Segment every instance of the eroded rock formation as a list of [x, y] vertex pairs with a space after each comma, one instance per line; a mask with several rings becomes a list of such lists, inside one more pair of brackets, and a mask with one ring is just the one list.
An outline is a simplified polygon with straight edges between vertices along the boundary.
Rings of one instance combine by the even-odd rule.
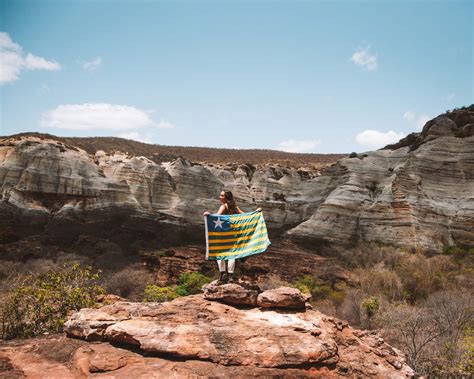
[[444, 246], [459, 245], [472, 245], [474, 240], [474, 105], [467, 109], [440, 116], [428, 122], [421, 133], [412, 135], [396, 144], [381, 150], [367, 153], [360, 157], [342, 159], [332, 168], [339, 181], [321, 202], [310, 218], [289, 231], [289, 237], [337, 242], [377, 241], [398, 245], [440, 251]]
[[257, 168], [250, 165], [237, 165], [233, 168], [192, 163], [180, 158], [159, 164], [143, 157], [132, 157], [119, 153], [109, 155], [99, 151], [92, 157], [82, 150], [58, 141], [30, 137], [8, 138], [0, 141], [0, 223], [2, 227], [0, 242], [18, 239], [25, 235], [42, 233], [56, 240], [74, 243], [81, 234], [100, 234], [124, 240], [145, 238], [167, 241], [171, 244], [187, 239], [202, 240], [202, 211], [216, 209], [218, 192], [224, 187], [233, 191], [242, 209], [249, 210], [263, 206], [268, 226], [276, 230], [287, 230], [286, 237], [298, 240], [349, 244], [361, 241], [375, 241], [439, 251], [446, 245], [471, 245], [474, 240], [474, 106], [440, 116], [427, 123], [421, 133], [412, 135], [385, 149], [340, 161], [320, 174], [308, 168], [296, 168], [266, 165]]

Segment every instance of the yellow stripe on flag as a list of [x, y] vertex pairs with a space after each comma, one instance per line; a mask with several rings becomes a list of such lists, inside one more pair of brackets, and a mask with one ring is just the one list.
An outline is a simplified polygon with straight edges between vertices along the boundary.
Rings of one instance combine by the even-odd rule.
[[[244, 244], [236, 246], [235, 244], [218, 246], [209, 246], [209, 250], [218, 250], [231, 249], [236, 248], [236, 250], [234, 252], [234, 254], [239, 253], [241, 253], [240, 252], [239, 248], [248, 245], [247, 243], [245, 244]], [[258, 238], [253, 240], [252, 243], [260, 242], [264, 241], [268, 239], [268, 236], [263, 236], [265, 237]]]
[[254, 234], [246, 236], [238, 237], [234, 238], [220, 239], [211, 239], [209, 240], [209, 244], [212, 244], [226, 242], [231, 242], [240, 241], [248, 239], [255, 237], [253, 236], [267, 235], [267, 231], [266, 230], [263, 232]]
[[233, 223], [231, 224], [231, 228], [237, 229], [243, 227], [252, 225], [257, 224], [262, 220], [258, 219], [257, 220], [253, 220], [248, 222], [238, 223]]
[[226, 256], [243, 254], [244, 253], [253, 251], [258, 249], [263, 248], [268, 246], [268, 243], [264, 243], [259, 245], [258, 245], [250, 248], [235, 252], [214, 253], [209, 253], [209, 256], [215, 257], [219, 257]]

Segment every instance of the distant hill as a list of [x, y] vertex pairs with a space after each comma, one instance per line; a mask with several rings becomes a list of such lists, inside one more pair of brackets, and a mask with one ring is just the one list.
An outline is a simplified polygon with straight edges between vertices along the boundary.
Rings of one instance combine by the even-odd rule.
[[330, 165], [348, 154], [298, 154], [274, 150], [254, 149], [228, 149], [218, 148], [196, 147], [168, 146], [144, 143], [117, 137], [60, 137], [44, 133], [28, 132], [13, 135], [8, 137], [35, 136], [41, 138], [51, 138], [70, 145], [76, 146], [92, 154], [99, 150], [107, 152], [120, 151], [136, 156], [144, 156], [158, 163], [175, 159], [181, 157], [193, 162], [204, 162], [218, 164], [243, 164], [248, 163], [257, 166], [268, 163], [279, 164], [290, 167], [311, 166], [316, 168]]

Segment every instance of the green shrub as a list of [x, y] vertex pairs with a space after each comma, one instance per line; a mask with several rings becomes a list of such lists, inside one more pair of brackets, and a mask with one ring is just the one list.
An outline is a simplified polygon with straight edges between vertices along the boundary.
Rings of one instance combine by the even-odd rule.
[[173, 288], [168, 286], [162, 287], [152, 284], [147, 285], [144, 291], [144, 296], [143, 301], [148, 302], [161, 302], [170, 301], [180, 296], [176, 292]]
[[36, 277], [27, 276], [15, 290], [4, 305], [2, 315], [3, 320], [2, 331], [2, 338], [6, 339], [30, 337], [49, 332], [57, 333], [62, 331], [63, 324], [68, 314], [72, 311], [77, 311], [85, 307], [90, 307], [95, 304], [97, 295], [104, 293], [104, 289], [97, 284], [99, 277], [100, 271], [94, 273], [89, 266], [83, 268], [77, 263], [69, 267], [65, 264], [62, 270], [49, 271]]
[[299, 283], [297, 283], [293, 286], [302, 292], [303, 293], [311, 294], [311, 292], [307, 285]]
[[380, 307], [379, 301], [378, 298], [374, 297], [367, 297], [369, 298], [365, 298], [362, 302], [362, 306], [365, 312], [366, 316], [370, 319], [376, 314]]
[[305, 275], [297, 280], [294, 284], [293, 286], [303, 292], [312, 294], [312, 296], [314, 296], [313, 294], [318, 288], [322, 283], [322, 281], [317, 278], [317, 277], [309, 275]]
[[346, 294], [347, 293], [343, 290], [331, 290], [329, 293], [328, 297], [332, 300], [334, 304], [338, 306], [342, 304], [344, 301]]
[[452, 256], [456, 261], [460, 262], [464, 262], [470, 264], [474, 263], [474, 247], [465, 246], [461, 247], [453, 246], [445, 246], [443, 249], [443, 254], [445, 255]]
[[152, 302], [161, 302], [174, 300], [175, 298], [200, 293], [203, 285], [210, 282], [212, 280], [204, 275], [198, 272], [183, 273], [178, 279], [178, 285], [174, 287], [170, 287], [168, 286], [162, 287], [152, 284], [147, 285], [144, 292], [144, 297], [143, 301]]
[[197, 272], [188, 272], [190, 273], [185, 273], [180, 276], [178, 280], [178, 286], [175, 290], [179, 292], [184, 294], [180, 296], [183, 296], [201, 293], [201, 287], [211, 281], [211, 279], [201, 273]]
[[180, 284], [174, 288], [175, 293], [179, 296], [177, 297], [186, 296], [190, 295], [190, 294], [186, 285], [182, 284]]
[[355, 152], [351, 152], [349, 156], [349, 158], [354, 158], [358, 157], [358, 154]]
[[298, 289], [302, 292], [311, 294], [313, 300], [318, 300], [329, 299], [338, 304], [342, 303], [345, 296], [345, 290], [336, 286], [333, 288], [328, 284], [324, 282], [320, 279], [314, 276], [306, 275], [296, 281], [292, 286]]

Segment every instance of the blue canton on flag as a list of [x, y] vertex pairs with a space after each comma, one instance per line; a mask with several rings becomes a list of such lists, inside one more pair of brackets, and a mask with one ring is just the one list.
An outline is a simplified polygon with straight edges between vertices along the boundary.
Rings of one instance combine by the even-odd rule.
[[227, 260], [240, 258], [259, 253], [264, 252], [271, 243], [268, 238], [267, 228], [261, 210], [252, 212], [240, 214], [224, 215], [211, 214], [204, 217], [206, 230], [206, 259], [211, 260]]

